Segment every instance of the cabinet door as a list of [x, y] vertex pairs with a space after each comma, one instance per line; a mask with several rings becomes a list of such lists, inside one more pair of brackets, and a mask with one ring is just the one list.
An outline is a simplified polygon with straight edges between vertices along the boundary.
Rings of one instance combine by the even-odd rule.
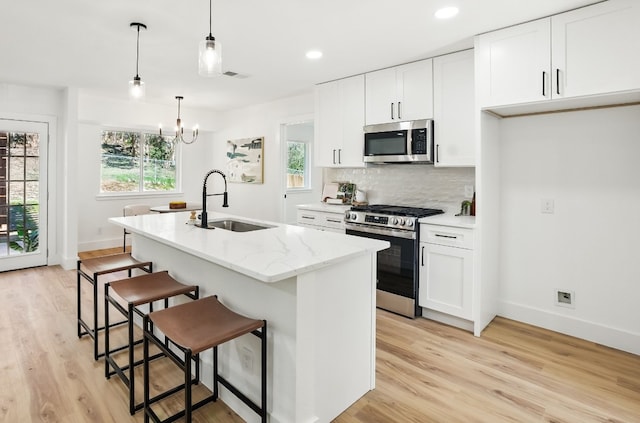
[[434, 100], [434, 112], [435, 166], [475, 166], [475, 119], [476, 115], [474, 85], [474, 56], [473, 49], [438, 57], [433, 60]]
[[315, 90], [315, 111], [314, 134], [314, 161], [316, 166], [323, 167], [330, 167], [336, 165], [337, 142], [341, 139], [341, 126], [339, 85], [337, 81], [318, 85]]
[[552, 33], [553, 97], [570, 97], [613, 92], [640, 88], [640, 22], [640, 5], [638, 1], [623, 0], [605, 2], [551, 17]]
[[359, 75], [337, 81], [339, 85], [341, 125], [341, 142], [339, 146], [336, 159], [339, 166], [346, 167], [364, 167], [363, 155], [364, 137], [363, 129], [365, 118], [365, 106], [364, 102], [365, 94], [365, 75]]
[[364, 102], [364, 75], [356, 76], [318, 85], [316, 89], [315, 98], [314, 161], [316, 166], [323, 167], [364, 167], [363, 150]]
[[399, 121], [426, 119], [433, 118], [433, 59], [428, 59], [396, 67], [397, 87], [397, 100], [396, 113]]
[[487, 107], [532, 102], [550, 99], [550, 18], [546, 18], [480, 35], [476, 41], [476, 61], [478, 81], [478, 93], [481, 107]]
[[471, 320], [472, 316], [473, 274], [473, 250], [464, 249], [427, 243], [421, 243], [421, 255], [419, 301], [420, 306], [461, 318]]
[[365, 115], [366, 125], [384, 123], [398, 121], [397, 114], [397, 89], [396, 68], [385, 69], [365, 74], [365, 97], [366, 111]]

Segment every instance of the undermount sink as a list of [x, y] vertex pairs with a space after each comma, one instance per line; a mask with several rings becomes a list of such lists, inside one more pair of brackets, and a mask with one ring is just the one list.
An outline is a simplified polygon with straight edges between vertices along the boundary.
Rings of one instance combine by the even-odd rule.
[[223, 219], [219, 220], [209, 220], [208, 222], [207, 229], [213, 229], [217, 228], [231, 231], [236, 232], [246, 232], [265, 229], [271, 228], [274, 226], [267, 225], [263, 225], [252, 223], [231, 219]]

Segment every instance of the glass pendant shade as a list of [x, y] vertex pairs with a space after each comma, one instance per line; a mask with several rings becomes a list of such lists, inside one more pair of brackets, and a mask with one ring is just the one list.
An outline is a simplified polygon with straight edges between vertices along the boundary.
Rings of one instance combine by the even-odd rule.
[[222, 74], [222, 47], [220, 42], [215, 40], [213, 36], [208, 36], [199, 43], [199, 75], [204, 76], [217, 76]]
[[133, 80], [129, 81], [129, 95], [131, 99], [139, 100], [144, 98], [145, 94], [145, 85], [143, 81], [141, 81], [140, 77], [136, 76]]
[[145, 84], [141, 79], [139, 75], [139, 61], [140, 31], [141, 29], [145, 30], [148, 28], [145, 24], [137, 22], [132, 22], [130, 25], [131, 28], [137, 31], [136, 48], [136, 73], [133, 79], [129, 83], [129, 97], [134, 100], [138, 100], [144, 98], [145, 94]]

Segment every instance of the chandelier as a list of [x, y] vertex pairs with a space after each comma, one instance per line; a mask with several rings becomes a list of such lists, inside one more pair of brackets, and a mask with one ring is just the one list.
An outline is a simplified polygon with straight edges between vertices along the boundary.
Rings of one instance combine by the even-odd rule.
[[[192, 140], [188, 141], [184, 139], [184, 128], [180, 116], [180, 103], [183, 98], [182, 96], [176, 96], [178, 103], [178, 113], [175, 130], [175, 136], [171, 141], [174, 145], [182, 142], [186, 144], [192, 144], [197, 140], [199, 131], [197, 125], [193, 128], [192, 133]], [[162, 136], [162, 126], [160, 126], [159, 131], [160, 136]]]

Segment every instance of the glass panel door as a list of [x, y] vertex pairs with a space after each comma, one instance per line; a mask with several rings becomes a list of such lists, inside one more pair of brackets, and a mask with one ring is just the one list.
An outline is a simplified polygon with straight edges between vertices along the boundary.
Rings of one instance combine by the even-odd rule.
[[47, 202], [46, 153], [48, 134], [48, 127], [47, 123], [0, 119], [0, 271], [5, 271], [47, 264], [47, 233], [46, 218]]

